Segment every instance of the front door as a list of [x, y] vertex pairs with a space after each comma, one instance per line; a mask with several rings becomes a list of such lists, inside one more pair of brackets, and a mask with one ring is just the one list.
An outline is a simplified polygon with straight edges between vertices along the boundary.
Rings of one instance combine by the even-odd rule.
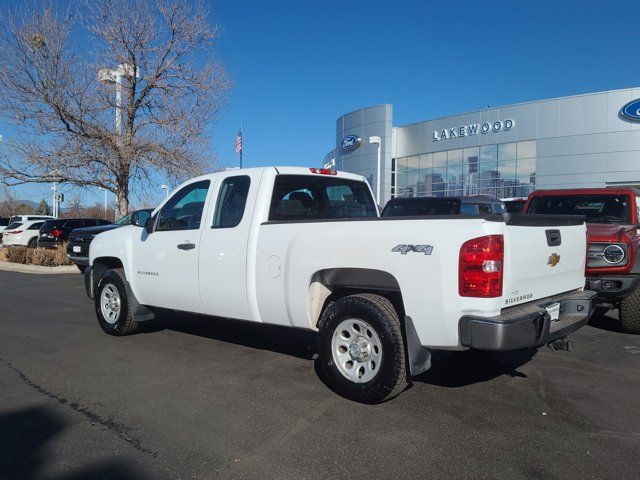
[[132, 282], [136, 297], [142, 304], [202, 313], [202, 306], [198, 286], [198, 260], [205, 204], [210, 187], [210, 180], [200, 180], [186, 185], [176, 192], [161, 208], [154, 217], [154, 232], [148, 235], [142, 228], [139, 240], [134, 242], [132, 256], [134, 282]]

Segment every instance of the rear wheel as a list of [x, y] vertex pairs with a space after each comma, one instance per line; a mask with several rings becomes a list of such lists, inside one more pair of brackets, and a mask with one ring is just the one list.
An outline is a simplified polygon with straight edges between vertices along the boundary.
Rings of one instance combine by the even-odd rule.
[[27, 248], [36, 248], [37, 246], [37, 237], [33, 237], [35, 238], [30, 239], [27, 246], [29, 247]]
[[99, 280], [95, 295], [95, 309], [99, 324], [105, 333], [116, 336], [122, 336], [136, 333], [139, 329], [138, 323], [133, 320], [126, 292], [126, 277], [121, 269], [113, 269], [107, 271]]
[[632, 333], [640, 333], [640, 288], [636, 288], [632, 293], [621, 300], [619, 308], [619, 318], [622, 328], [626, 331]]
[[347, 398], [364, 403], [378, 403], [397, 396], [406, 386], [405, 348], [400, 321], [394, 308], [387, 298], [372, 294], [360, 294], [345, 297], [335, 302], [326, 309], [320, 321], [319, 342], [319, 352], [322, 369], [329, 383], [336, 392]]

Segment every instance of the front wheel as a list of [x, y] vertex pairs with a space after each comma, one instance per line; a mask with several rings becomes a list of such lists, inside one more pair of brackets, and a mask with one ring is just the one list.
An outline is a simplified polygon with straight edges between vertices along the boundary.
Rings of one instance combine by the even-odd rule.
[[126, 277], [121, 269], [113, 269], [107, 271], [99, 280], [95, 295], [95, 309], [99, 324], [103, 331], [108, 334], [116, 336], [130, 335], [138, 331], [139, 327], [138, 323], [133, 320], [126, 292]]
[[319, 359], [324, 373], [329, 383], [336, 392], [345, 397], [363, 403], [377, 403], [393, 398], [403, 391], [407, 384], [406, 375], [405, 349], [400, 321], [394, 308], [387, 298], [372, 294], [361, 294], [343, 297], [328, 307], [323, 314], [319, 324]]
[[621, 325], [624, 330], [630, 333], [640, 333], [640, 288], [636, 288], [632, 293], [621, 300], [619, 307], [619, 320]]

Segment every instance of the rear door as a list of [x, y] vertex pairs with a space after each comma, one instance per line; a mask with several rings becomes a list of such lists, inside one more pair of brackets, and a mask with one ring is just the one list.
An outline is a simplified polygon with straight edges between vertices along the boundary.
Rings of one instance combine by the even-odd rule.
[[582, 288], [584, 284], [586, 253], [586, 228], [583, 217], [528, 215], [514, 215], [507, 222], [505, 226], [505, 283], [503, 289], [506, 307]]
[[251, 319], [248, 295], [247, 277], [248, 273], [247, 251], [253, 212], [263, 170], [238, 173], [233, 172], [221, 177], [211, 197], [215, 201], [214, 208], [210, 209], [208, 221], [203, 225], [200, 255], [199, 287], [205, 313], [237, 319]]

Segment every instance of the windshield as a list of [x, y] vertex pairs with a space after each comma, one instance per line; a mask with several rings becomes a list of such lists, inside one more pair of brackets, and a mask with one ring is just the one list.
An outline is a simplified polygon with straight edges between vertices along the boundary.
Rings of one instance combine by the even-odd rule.
[[128, 214], [115, 221], [114, 224], [119, 225], [126, 225], [130, 224], [130, 222], [132, 214]]
[[455, 215], [460, 214], [460, 200], [449, 198], [424, 198], [406, 199], [391, 201], [386, 205], [382, 213], [382, 217], [417, 216], [444, 215]]
[[625, 223], [630, 224], [634, 223], [631, 218], [631, 209], [628, 195], [602, 194], [585, 194], [583, 195], [546, 195], [534, 197], [527, 209], [527, 213], [536, 214], [550, 214], [585, 215], [588, 223]]

